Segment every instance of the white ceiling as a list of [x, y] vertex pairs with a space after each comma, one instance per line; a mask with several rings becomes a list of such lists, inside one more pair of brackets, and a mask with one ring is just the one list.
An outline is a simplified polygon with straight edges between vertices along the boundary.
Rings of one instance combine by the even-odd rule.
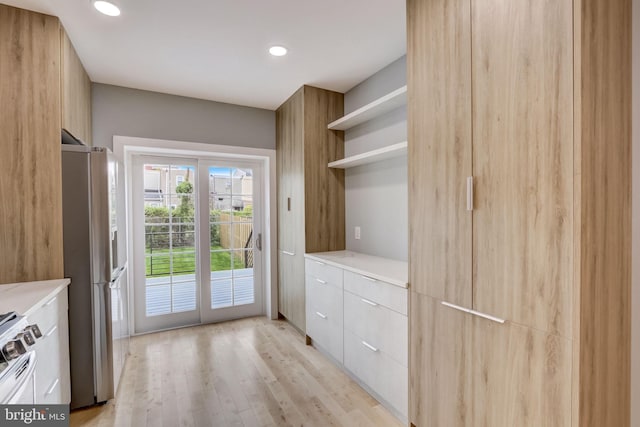
[[[303, 83], [344, 92], [404, 54], [406, 50], [405, 0], [114, 0], [123, 11], [120, 17], [112, 18], [99, 14], [88, 0], [1, 0], [8, 4], [59, 16], [92, 80], [97, 82], [270, 109], [275, 109]], [[280, 43], [290, 49], [287, 56], [279, 58], [268, 55], [268, 46]]]

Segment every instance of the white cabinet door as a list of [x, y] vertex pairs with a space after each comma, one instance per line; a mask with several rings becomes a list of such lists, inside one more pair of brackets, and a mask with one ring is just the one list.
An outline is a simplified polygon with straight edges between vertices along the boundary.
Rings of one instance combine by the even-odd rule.
[[28, 317], [29, 324], [37, 324], [43, 334], [34, 347], [37, 357], [37, 361], [35, 373], [36, 404], [68, 404], [70, 400], [70, 377], [68, 323], [68, 300], [66, 288], [46, 302]]

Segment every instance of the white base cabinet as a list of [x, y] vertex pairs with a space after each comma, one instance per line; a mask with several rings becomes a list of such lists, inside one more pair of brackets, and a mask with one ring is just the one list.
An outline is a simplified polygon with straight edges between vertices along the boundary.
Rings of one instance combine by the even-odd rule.
[[403, 271], [401, 262], [344, 251], [307, 254], [305, 263], [306, 279], [306, 305], [307, 335], [315, 345], [328, 354], [395, 414], [406, 421], [408, 412], [408, 334], [406, 274], [396, 274], [384, 280], [389, 271]]
[[68, 322], [68, 304], [67, 287], [30, 313], [27, 317], [30, 324], [37, 324], [42, 334], [42, 338], [38, 339], [34, 347], [37, 358], [35, 373], [35, 404], [70, 404], [70, 376]]
[[343, 283], [342, 270], [313, 260], [306, 260], [305, 270], [306, 274], [305, 288], [306, 294], [306, 335], [312, 337], [316, 343], [336, 360], [342, 363], [343, 357]]

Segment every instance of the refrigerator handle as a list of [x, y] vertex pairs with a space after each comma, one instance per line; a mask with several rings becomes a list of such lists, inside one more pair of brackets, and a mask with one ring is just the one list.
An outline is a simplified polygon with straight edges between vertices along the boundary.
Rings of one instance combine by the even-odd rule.
[[114, 396], [113, 373], [113, 351], [112, 334], [111, 313], [112, 309], [111, 304], [111, 283], [96, 283], [94, 302], [94, 330], [95, 362], [94, 366], [96, 381], [95, 390], [97, 403], [106, 401]]

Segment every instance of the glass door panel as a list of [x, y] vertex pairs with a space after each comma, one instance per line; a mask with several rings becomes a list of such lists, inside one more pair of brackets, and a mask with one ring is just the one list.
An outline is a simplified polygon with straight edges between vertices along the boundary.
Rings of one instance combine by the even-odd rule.
[[179, 326], [196, 323], [199, 319], [198, 309], [199, 305], [197, 238], [198, 231], [196, 210], [196, 166], [187, 162], [169, 159], [149, 159], [142, 157], [135, 163], [142, 172], [137, 174], [142, 178], [134, 192], [134, 204], [143, 218], [144, 260], [144, 270], [142, 274], [136, 274], [136, 323], [138, 332]]
[[206, 166], [207, 170], [208, 190], [209, 241], [210, 263], [209, 313], [212, 318], [218, 319], [238, 317], [257, 308], [261, 310], [258, 297], [260, 280], [256, 280], [254, 244], [258, 234], [254, 212], [254, 200], [257, 190], [254, 169], [233, 164], [210, 164]]

